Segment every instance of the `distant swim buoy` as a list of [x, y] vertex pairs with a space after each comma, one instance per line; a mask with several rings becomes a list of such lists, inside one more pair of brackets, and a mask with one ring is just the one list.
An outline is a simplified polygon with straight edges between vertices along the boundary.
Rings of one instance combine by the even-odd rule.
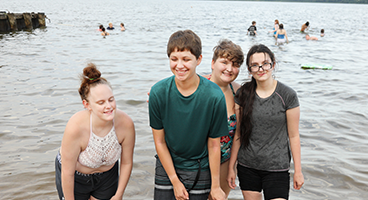
[[301, 68], [304, 69], [317, 69], [328, 70], [332, 70], [332, 66], [328, 65], [318, 64], [301, 64]]

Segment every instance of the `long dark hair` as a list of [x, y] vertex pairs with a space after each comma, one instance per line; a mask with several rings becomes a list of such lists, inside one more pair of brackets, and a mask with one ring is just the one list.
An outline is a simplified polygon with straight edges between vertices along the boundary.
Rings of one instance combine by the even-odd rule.
[[[257, 85], [256, 81], [254, 77], [252, 77], [250, 82], [244, 83], [237, 93], [235, 98], [238, 99], [239, 105], [240, 107], [239, 111], [240, 123], [237, 128], [240, 128], [240, 140], [242, 145], [247, 148], [249, 147], [250, 139], [252, 133], [253, 125], [252, 119], [253, 107], [254, 102], [255, 98]], [[246, 65], [248, 66], [248, 70], [250, 73], [250, 62], [251, 62], [250, 58], [253, 54], [258, 53], [262, 53], [266, 56], [267, 53], [274, 64], [275, 62], [275, 57], [271, 50], [266, 46], [262, 44], [258, 44], [260, 45], [255, 45], [251, 47], [251, 48], [248, 52], [246, 60]]]

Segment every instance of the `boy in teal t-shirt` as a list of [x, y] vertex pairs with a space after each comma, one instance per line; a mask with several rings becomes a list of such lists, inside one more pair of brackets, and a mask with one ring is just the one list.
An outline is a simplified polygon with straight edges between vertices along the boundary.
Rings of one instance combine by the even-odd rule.
[[226, 135], [228, 131], [227, 122], [227, 115], [225, 99], [221, 89], [214, 83], [196, 74], [196, 68], [202, 60], [200, 39], [195, 33], [190, 30], [178, 31], [171, 35], [167, 48], [167, 53], [170, 60], [170, 68], [174, 75], [158, 82], [151, 88], [149, 100], [149, 107], [150, 125], [152, 129], [157, 155], [155, 178], [155, 184], [154, 199], [179, 199], [206, 200], [210, 192], [213, 199], [225, 199], [225, 196], [220, 187], [219, 179], [220, 157], [220, 137]]

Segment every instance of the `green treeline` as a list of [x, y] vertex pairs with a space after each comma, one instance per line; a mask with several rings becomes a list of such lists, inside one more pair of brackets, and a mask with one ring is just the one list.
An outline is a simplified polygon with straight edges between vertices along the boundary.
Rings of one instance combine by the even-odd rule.
[[347, 3], [364, 4], [368, 4], [368, 0], [241, 0], [244, 1], [278, 1], [295, 2], [311, 2], [328, 3]]

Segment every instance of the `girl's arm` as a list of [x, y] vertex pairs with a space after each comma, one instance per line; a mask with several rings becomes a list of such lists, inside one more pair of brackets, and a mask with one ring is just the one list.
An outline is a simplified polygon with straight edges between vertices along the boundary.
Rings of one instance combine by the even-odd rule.
[[134, 124], [130, 117], [124, 113], [122, 113], [126, 116], [122, 117], [123, 121], [121, 122], [123, 125], [121, 129], [119, 129], [120, 133], [117, 134], [124, 134], [123, 139], [121, 143], [122, 149], [120, 163], [120, 173], [119, 177], [118, 188], [115, 194], [111, 199], [112, 200], [117, 199], [121, 200], [122, 198], [130, 177], [133, 165], [133, 157], [135, 142], [135, 129]]
[[304, 178], [302, 173], [301, 158], [301, 148], [300, 144], [299, 127], [300, 111], [300, 107], [295, 107], [297, 108], [293, 108], [286, 111], [287, 121], [287, 126], [290, 144], [294, 165], [294, 173], [293, 184], [295, 189], [299, 190], [302, 186], [304, 183]]
[[233, 139], [233, 143], [231, 149], [231, 156], [229, 162], [229, 168], [227, 180], [230, 188], [235, 189], [236, 185], [235, 183], [236, 175], [235, 170], [235, 166], [237, 159], [239, 149], [241, 144], [240, 141], [240, 122], [239, 109], [239, 105], [237, 104], [235, 104], [235, 111], [237, 119], [237, 128]]
[[78, 117], [74, 114], [67, 124], [63, 137], [61, 147], [61, 155], [62, 163], [61, 176], [62, 188], [65, 200], [74, 200], [74, 176], [76, 168], [77, 162], [78, 157], [81, 151], [81, 137], [79, 125], [78, 121]]
[[165, 140], [165, 133], [164, 129], [157, 130], [152, 128], [152, 131], [156, 149], [157, 154], [165, 170], [165, 171], [169, 178], [173, 186], [174, 193], [177, 200], [182, 200], [189, 199], [189, 195], [185, 187], [181, 181], [179, 179], [176, 173], [172, 159]]

